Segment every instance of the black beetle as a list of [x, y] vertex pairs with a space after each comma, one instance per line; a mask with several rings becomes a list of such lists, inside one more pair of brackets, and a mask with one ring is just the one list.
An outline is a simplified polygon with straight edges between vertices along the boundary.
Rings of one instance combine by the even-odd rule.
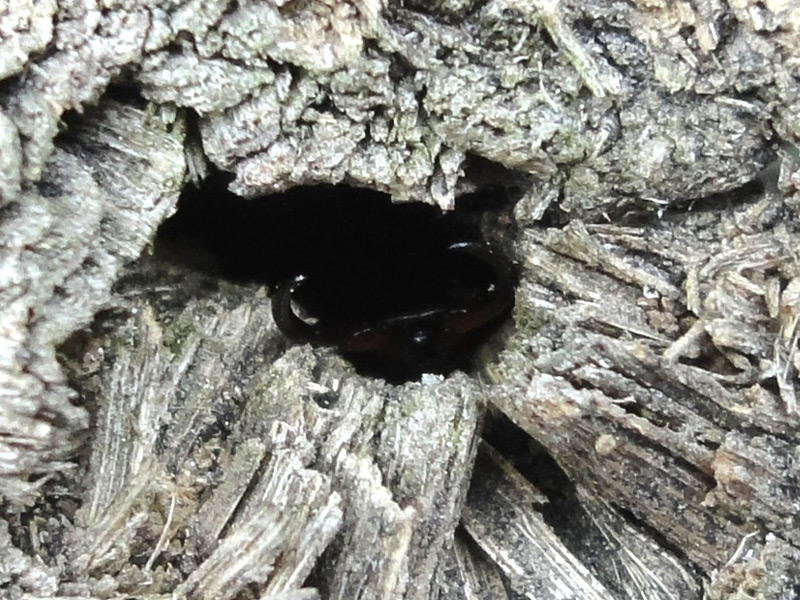
[[469, 365], [469, 356], [509, 313], [514, 303], [513, 278], [508, 263], [499, 251], [482, 240], [476, 224], [476, 212], [457, 209], [447, 214], [421, 203], [393, 204], [385, 194], [343, 186], [298, 187], [283, 193], [250, 200], [233, 195], [225, 189], [227, 181], [222, 179], [182, 197], [178, 212], [164, 227], [162, 239], [188, 239], [196, 250], [188, 255], [219, 275], [241, 281], [269, 284], [274, 321], [289, 339], [334, 347], [362, 371], [394, 381], [409, 380], [424, 372], [446, 373]]
[[[454, 242], [438, 255], [426, 256], [410, 270], [392, 264], [384, 265], [384, 272], [367, 283], [345, 285], [335, 276], [298, 274], [278, 285], [272, 299], [272, 314], [278, 326], [291, 340], [333, 347], [363, 370], [380, 374], [388, 379], [407, 379], [424, 372], [446, 373], [456, 368], [466, 366], [473, 351], [509, 312], [513, 306], [514, 296], [510, 275], [496, 251], [483, 241]], [[371, 294], [376, 285], [385, 287], [380, 295], [384, 300], [376, 303]]]

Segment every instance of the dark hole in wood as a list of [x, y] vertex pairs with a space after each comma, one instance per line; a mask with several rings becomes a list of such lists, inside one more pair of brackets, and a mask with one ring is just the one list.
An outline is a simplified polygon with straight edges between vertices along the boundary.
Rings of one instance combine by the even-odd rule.
[[[609, 520], [613, 514], [642, 532], [665, 550], [680, 560], [691, 570], [691, 564], [682, 549], [677, 547], [660, 533], [629, 511], [610, 502], [606, 507], [609, 516], [599, 518], [591, 513], [595, 507], [589, 493], [581, 498], [574, 484], [575, 474], [568, 475], [545, 448], [498, 411], [493, 411], [488, 417], [484, 425], [483, 438], [493, 448], [539, 491], [547, 497], [547, 502], [534, 506], [563, 544], [605, 585], [619, 597], [625, 597], [625, 589], [618, 573], [618, 551], [613, 537], [608, 537], [607, 528], [622, 526]], [[486, 453], [482, 450], [478, 455], [472, 478], [472, 482], [498, 468], [493, 462], [486, 460]], [[698, 576], [697, 585], [701, 585]]]
[[[291, 298], [291, 313], [274, 311], [279, 326], [292, 340], [336, 347], [362, 374], [382, 377], [394, 383], [416, 379], [424, 372], [445, 373], [470, 366], [475, 349], [507, 318], [513, 303], [513, 270], [501, 251], [482, 240], [480, 223], [487, 200], [476, 194], [459, 202], [457, 210], [446, 213], [422, 203], [395, 204], [386, 194], [344, 186], [297, 187], [287, 192], [254, 199], [241, 198], [227, 191], [225, 178], [217, 175], [199, 189], [186, 189], [176, 214], [162, 226], [156, 241], [156, 256], [239, 282], [268, 284], [274, 305]], [[300, 275], [305, 279], [290, 288]]]

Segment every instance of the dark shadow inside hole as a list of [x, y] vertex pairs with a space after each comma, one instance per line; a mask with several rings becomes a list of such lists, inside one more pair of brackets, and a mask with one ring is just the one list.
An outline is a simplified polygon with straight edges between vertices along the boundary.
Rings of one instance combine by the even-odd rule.
[[[502, 414], [496, 413], [494, 417], [486, 421], [483, 438], [511, 464], [517, 471], [547, 497], [547, 501], [537, 505], [535, 509], [569, 550], [575, 554], [590, 571], [611, 589], [620, 594], [624, 593], [614, 575], [613, 552], [605, 550], [606, 542], [584, 505], [579, 499], [573, 483], [544, 447], [530, 437]], [[481, 461], [477, 460], [473, 479], [481, 476]], [[490, 462], [485, 468], [496, 469]]]
[[513, 303], [513, 271], [500, 249], [485, 242], [480, 231], [486, 203], [477, 193], [459, 202], [456, 210], [446, 213], [422, 203], [395, 204], [386, 194], [344, 186], [297, 187], [285, 193], [254, 199], [241, 198], [227, 191], [228, 176], [215, 175], [199, 189], [188, 188], [182, 196], [177, 214], [162, 226], [156, 240], [155, 257], [236, 281], [268, 284], [277, 324], [293, 340], [333, 346], [361, 372], [398, 382], [414, 379], [424, 372], [447, 373], [459, 368], [468, 368], [474, 351], [508, 316]]
[[[588, 569], [611, 590], [622, 598], [626, 593], [619, 576], [617, 557], [619, 553], [618, 544], [605, 533], [599, 522], [605, 522], [607, 527], [614, 526], [605, 517], [591, 514], [596, 506], [593, 502], [581, 497], [569, 476], [549, 453], [546, 448], [513, 423], [507, 416], [495, 410], [485, 422], [482, 437], [528, 481], [547, 497], [547, 502], [536, 505], [537, 510], [568, 550], [575, 554]], [[607, 497], [607, 508], [652, 540], [657, 545], [677, 558], [687, 567], [690, 563], [681, 549], [676, 547], [658, 531], [634, 516], [631, 512], [615, 504]], [[481, 465], [479, 460], [471, 478], [481, 477]]]
[[[556, 507], [552, 515], [557, 519], [563, 517], [566, 525], [570, 522], [569, 512], [564, 510], [568, 505], [576, 504], [574, 486], [566, 474], [542, 445], [532, 438], [502, 413], [495, 409], [484, 425], [483, 438], [508, 461], [513, 465], [516, 470], [548, 497], [549, 505]], [[549, 507], [543, 511], [548, 512]]]
[[[609, 209], [602, 215], [597, 215], [596, 222], [601, 223], [607, 222], [609, 218], [624, 226], [637, 227], [657, 226], [666, 222], [685, 221], [687, 213], [706, 214], [719, 218], [748, 204], [752, 204], [760, 198], [765, 190], [764, 182], [759, 178], [722, 192], [711, 193], [706, 196], [688, 199], [678, 202], [670, 202], [661, 209], [650, 201], [641, 200], [637, 201], [642, 210], [633, 210], [627, 200], [619, 210]], [[773, 214], [767, 212], [762, 218], [775, 221], [784, 217], [779, 211]]]

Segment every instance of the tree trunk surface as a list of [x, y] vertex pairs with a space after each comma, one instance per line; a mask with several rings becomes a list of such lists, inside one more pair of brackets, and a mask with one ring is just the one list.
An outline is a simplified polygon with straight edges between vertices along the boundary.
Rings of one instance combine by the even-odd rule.
[[[800, 7], [793, 1], [717, 0], [438, 0], [263, 0], [10, 0], [0, 10], [0, 598], [261, 600], [364, 599], [800, 599], [800, 418], [797, 404], [800, 301]], [[519, 272], [513, 316], [482, 352], [475, 370], [396, 384], [360, 375], [331, 349], [288, 342], [272, 318], [267, 286], [232, 282], [152, 255], [155, 231], [176, 209], [180, 192], [212, 171], [231, 173], [230, 191], [249, 199], [303, 185], [343, 183], [449, 209], [466, 192], [499, 193], [507, 204], [484, 228], [516, 260]]]

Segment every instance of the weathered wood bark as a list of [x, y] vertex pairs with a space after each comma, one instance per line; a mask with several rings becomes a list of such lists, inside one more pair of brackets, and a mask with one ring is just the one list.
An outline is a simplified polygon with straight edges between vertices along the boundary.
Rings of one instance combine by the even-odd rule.
[[[800, 598], [800, 418], [797, 411], [800, 169], [800, 8], [791, 2], [638, 0], [629, 3], [528, 0], [397, 2], [374, 0], [286, 2], [17, 0], [0, 6], [0, 595], [11, 598], [513, 598]], [[232, 191], [250, 197], [316, 182], [344, 182], [451, 209], [462, 191], [501, 186], [513, 200], [514, 227], [503, 214], [492, 234], [517, 257], [521, 271], [514, 317], [476, 371], [396, 386], [360, 376], [330, 350], [289, 345], [271, 319], [266, 289], [229, 283], [151, 258], [145, 250], [189, 179], [200, 179], [208, 164], [235, 174]]]

